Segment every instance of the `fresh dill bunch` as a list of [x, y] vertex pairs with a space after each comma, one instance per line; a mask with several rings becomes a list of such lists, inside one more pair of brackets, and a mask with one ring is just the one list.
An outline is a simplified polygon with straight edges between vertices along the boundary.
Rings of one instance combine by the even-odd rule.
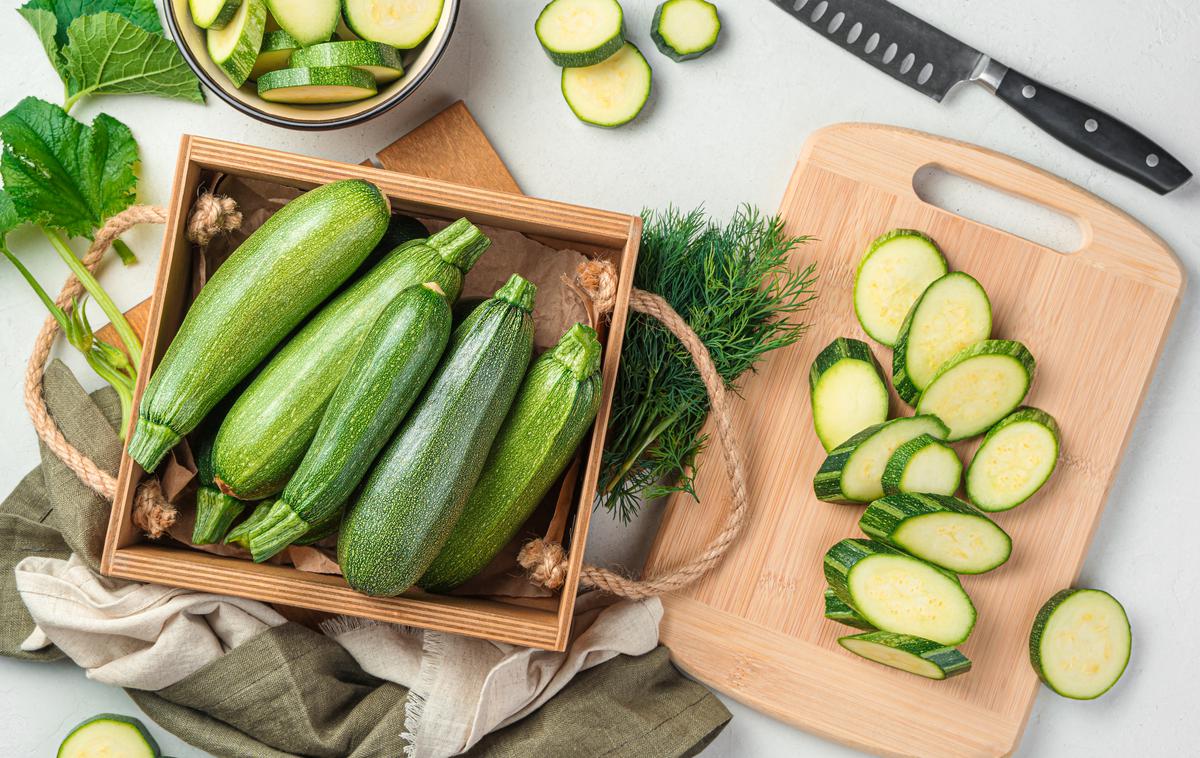
[[[780, 218], [766, 218], [750, 206], [742, 206], [725, 226], [708, 220], [702, 207], [686, 214], [672, 207], [661, 212], [643, 211], [644, 227], [633, 286], [662, 296], [684, 318], [706, 346], [728, 390], [736, 391], [736, 380], [770, 351], [796, 342], [807, 328], [793, 317], [814, 300], [815, 265], [792, 267], [792, 250], [810, 238], [786, 236]], [[628, 320], [601, 471], [601, 500], [613, 515], [626, 523], [639, 512], [641, 502], [683, 491], [698, 500], [693, 485], [698, 456], [708, 440], [701, 432], [710, 405], [705, 386], [688, 352], [676, 338], [654, 318], [631, 312]]]

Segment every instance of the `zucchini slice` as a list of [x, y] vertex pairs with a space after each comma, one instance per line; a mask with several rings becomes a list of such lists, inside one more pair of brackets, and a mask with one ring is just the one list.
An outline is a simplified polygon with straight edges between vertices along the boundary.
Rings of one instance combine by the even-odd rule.
[[903, 671], [936, 680], [940, 680], [965, 673], [971, 669], [971, 662], [957, 649], [915, 636], [876, 631], [839, 638], [838, 643], [847, 650], [866, 659]]
[[941, 568], [961, 574], [979, 574], [995, 569], [1006, 562], [1011, 555], [1012, 543], [1009, 535], [982, 513], [967, 503], [949, 496], [920, 493], [904, 493], [886, 496], [871, 503], [860, 518], [859, 525], [863, 532], [876, 541], [901, 550]]
[[831, 588], [827, 587], [824, 594], [825, 614], [826, 618], [851, 627], [866, 631], [875, 631], [874, 627], [868, 622], [851, 606], [843, 601]]
[[242, 0], [189, 0], [189, 9], [193, 22], [202, 29], [220, 29], [224, 27], [233, 19], [242, 3]]
[[1055, 470], [1059, 452], [1059, 428], [1053, 417], [1041, 410], [1022, 406], [989, 430], [967, 469], [966, 480], [966, 492], [972, 503], [982, 510], [992, 512], [1008, 510], [1026, 501], [1041, 488]]
[[338, 26], [340, 15], [340, 0], [266, 0], [271, 16], [279, 25], [281, 29], [287, 32], [303, 46], [312, 45], [329, 40]]
[[922, 232], [906, 229], [897, 229], [886, 233], [873, 241], [862, 258], [855, 276], [853, 298], [856, 315], [865, 332], [878, 342], [890, 347], [896, 344], [903, 321], [916, 300], [932, 282], [946, 274], [948, 267], [943, 254], [934, 241]]
[[359, 69], [371, 74], [378, 85], [393, 81], [403, 76], [403, 67], [400, 56], [395, 48], [375, 42], [364, 40], [354, 40], [322, 43], [296, 50], [290, 61], [291, 67], [326, 67], [347, 66]]
[[259, 96], [268, 101], [301, 104], [320, 104], [356, 101], [375, 95], [377, 91], [375, 80], [371, 74], [356, 68], [343, 67], [286, 68], [264, 74], [257, 82]]
[[293, 53], [300, 45], [291, 35], [281, 29], [265, 33], [261, 48], [248, 78], [255, 81], [266, 73], [287, 67]]
[[118, 714], [103, 713], [90, 718], [75, 726], [59, 746], [56, 758], [101, 758], [107, 756], [126, 758], [159, 758], [161, 754], [159, 747], [153, 737], [138, 719]]
[[617, 0], [553, 0], [542, 9], [535, 23], [535, 34], [550, 60], [560, 67], [585, 67], [601, 63], [619, 51], [625, 43], [623, 31], [623, 11]]
[[975, 624], [976, 612], [970, 599], [955, 576], [924, 561], [877, 542], [863, 539], [844, 539], [831, 547], [824, 557], [824, 575], [838, 597], [858, 611], [862, 618], [879, 630], [918, 636], [946, 645], [956, 645], [967, 639]]
[[882, 477], [887, 463], [898, 448], [906, 442], [923, 434], [942, 439], [947, 433], [947, 427], [937, 418], [928, 414], [895, 419], [863, 429], [830, 452], [814, 478], [814, 491], [819, 500], [831, 502], [866, 503], [883, 496]]
[[244, 0], [233, 17], [223, 28], [208, 29], [206, 33], [206, 45], [210, 56], [236, 86], [240, 87], [245, 83], [254, 67], [262, 44], [267, 13], [267, 9], [264, 0]]
[[716, 6], [704, 0], [666, 0], [658, 5], [651, 23], [651, 36], [660, 52], [678, 62], [698, 58], [715, 46], [721, 29], [721, 24]]
[[1105, 591], [1092, 589], [1065, 589], [1053, 595], [1039, 611], [1032, 626], [1029, 645], [1031, 662], [1038, 676], [1057, 694], [1074, 699], [1094, 699], [1104, 694], [1119, 680], [1127, 666], [1131, 650], [1131, 630], [1127, 615], [1119, 602]]
[[929, 434], [923, 434], [899, 446], [888, 460], [881, 478], [882, 489], [885, 495], [908, 492], [941, 494], [949, 496], [957, 492], [962, 474], [962, 463], [953, 449]]
[[1018, 407], [1027, 394], [1035, 371], [1035, 359], [1022, 343], [1010, 340], [984, 340], [961, 351], [942, 366], [922, 394], [916, 405], [917, 414], [934, 414], [949, 427], [948, 441], [957, 441], [982, 434]]
[[899, 396], [910, 405], [915, 405], [921, 393], [944, 363], [964, 349], [991, 336], [992, 312], [990, 301], [982, 286], [973, 277], [961, 272], [953, 272], [941, 277], [928, 286], [909, 311], [901, 327], [893, 352], [893, 383]]
[[619, 51], [599, 64], [578, 68], [563, 68], [561, 86], [564, 98], [577, 118], [589, 124], [605, 127], [616, 127], [632, 121], [642, 110], [649, 97], [652, 79], [651, 68], [636, 46], [626, 42]]
[[859, 340], [847, 338], [837, 338], [819, 353], [811, 366], [809, 378], [813, 421], [817, 435], [828, 453], [858, 431], [887, 420], [889, 397], [882, 370], [867, 344]]
[[343, 0], [342, 9], [346, 24], [357, 37], [406, 50], [417, 47], [435, 30], [442, 15], [444, 0]]

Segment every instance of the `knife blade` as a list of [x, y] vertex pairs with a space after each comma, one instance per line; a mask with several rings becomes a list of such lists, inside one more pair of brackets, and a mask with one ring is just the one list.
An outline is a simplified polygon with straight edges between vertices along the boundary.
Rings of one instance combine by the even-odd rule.
[[1008, 67], [886, 0], [771, 0], [774, 4], [853, 55], [897, 80], [939, 102], [960, 83], [979, 83], [1050, 135], [1093, 160], [1163, 195], [1188, 181], [1193, 175], [1181, 162], [1142, 133], [1109, 114]]

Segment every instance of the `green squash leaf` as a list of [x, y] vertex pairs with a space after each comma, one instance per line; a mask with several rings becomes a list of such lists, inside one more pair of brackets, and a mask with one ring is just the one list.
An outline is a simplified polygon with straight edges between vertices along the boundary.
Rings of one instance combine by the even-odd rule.
[[121, 15], [135, 25], [149, 32], [159, 34], [163, 32], [155, 4], [152, 0], [30, 0], [21, 7], [20, 12], [29, 20], [26, 11], [40, 10], [53, 14], [56, 20], [53, 32], [56, 48], [60, 48], [68, 44], [67, 33], [72, 23], [79, 17], [105, 12], [111, 12]]
[[60, 79], [66, 80], [62, 57], [59, 52], [59, 45], [56, 39], [57, 19], [52, 11], [38, 8], [34, 8], [27, 5], [17, 10], [33, 28], [39, 39], [52, 65], [59, 74]]
[[5, 190], [20, 218], [45, 227], [60, 229], [73, 236], [89, 236], [109, 217], [131, 205], [136, 197], [137, 145], [129, 129], [119, 121], [105, 114], [97, 116], [90, 127], [74, 119], [60, 107], [28, 96], [0, 118], [0, 135], [4, 142], [0, 165]]
[[68, 44], [62, 50], [67, 73], [68, 97], [65, 105], [68, 110], [80, 98], [89, 94], [149, 94], [198, 102], [204, 101], [197, 79], [172, 41], [138, 27], [122, 16], [107, 12], [81, 17], [72, 22], [67, 32]]
[[0, 188], [0, 247], [5, 247], [7, 234], [22, 224], [20, 217], [11, 198], [6, 191]]

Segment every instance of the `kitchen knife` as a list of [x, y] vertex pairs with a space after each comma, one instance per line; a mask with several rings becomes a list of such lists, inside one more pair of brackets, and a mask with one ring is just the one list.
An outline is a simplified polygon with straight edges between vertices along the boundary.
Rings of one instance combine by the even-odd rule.
[[973, 82], [982, 85], [1050, 135], [1093, 160], [1163, 195], [1185, 183], [1193, 175], [1183, 164], [1143, 134], [1113, 116], [1008, 67], [885, 0], [772, 0], [775, 4], [850, 53], [938, 102], [960, 82]]

